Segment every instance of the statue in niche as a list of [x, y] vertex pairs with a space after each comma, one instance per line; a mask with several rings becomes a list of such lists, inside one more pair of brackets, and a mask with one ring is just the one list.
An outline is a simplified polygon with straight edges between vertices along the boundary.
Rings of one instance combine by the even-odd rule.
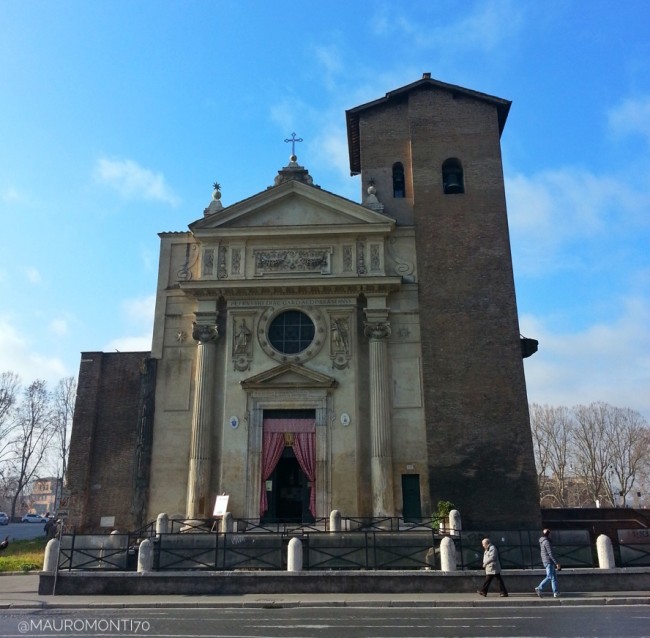
[[247, 354], [251, 336], [251, 332], [246, 323], [245, 319], [242, 319], [238, 330], [235, 335], [234, 346], [234, 354]]
[[344, 319], [338, 318], [332, 319], [332, 325], [331, 329], [332, 333], [332, 340], [335, 352], [343, 352], [349, 355], [349, 335], [346, 323], [347, 323]]

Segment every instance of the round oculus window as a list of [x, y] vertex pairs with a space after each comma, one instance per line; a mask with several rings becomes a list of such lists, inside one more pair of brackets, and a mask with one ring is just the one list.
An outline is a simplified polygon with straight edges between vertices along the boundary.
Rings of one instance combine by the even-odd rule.
[[268, 340], [272, 347], [277, 351], [284, 354], [297, 354], [302, 352], [308, 348], [314, 340], [315, 334], [315, 325], [312, 319], [305, 313], [298, 310], [288, 310], [276, 316], [269, 325], [267, 334]]

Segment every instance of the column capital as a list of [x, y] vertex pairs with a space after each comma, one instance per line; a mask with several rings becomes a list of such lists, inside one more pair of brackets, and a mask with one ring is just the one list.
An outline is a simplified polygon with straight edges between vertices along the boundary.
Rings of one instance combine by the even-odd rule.
[[200, 344], [212, 343], [217, 340], [219, 336], [218, 327], [213, 324], [200, 324], [196, 322], [193, 322], [192, 334], [192, 338]]
[[382, 340], [391, 336], [391, 327], [389, 321], [379, 321], [371, 322], [369, 321], [364, 323], [364, 332], [367, 337], [372, 340]]

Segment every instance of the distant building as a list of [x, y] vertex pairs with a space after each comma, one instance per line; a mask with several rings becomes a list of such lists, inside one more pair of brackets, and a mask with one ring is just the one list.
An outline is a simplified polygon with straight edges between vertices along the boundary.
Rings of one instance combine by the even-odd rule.
[[[211, 518], [216, 495], [227, 493], [233, 517], [267, 521], [313, 521], [339, 509], [343, 516], [429, 518], [440, 500], [453, 502], [468, 529], [538, 528], [540, 513], [522, 358], [534, 352], [537, 343], [520, 339], [511, 259], [500, 142], [511, 102], [434, 80], [426, 73], [422, 79], [346, 112], [351, 173], [362, 177], [360, 204], [321, 189], [298, 161], [293, 134], [291, 157], [266, 190], [224, 207], [218, 186], [207, 209], [182, 232], [162, 232], [154, 331], [151, 353], [82, 353], [67, 479], [71, 523], [89, 530], [110, 519], [121, 529], [134, 528], [162, 513], [185, 519]], [[238, 152], [242, 180], [247, 180], [249, 158]]]
[[60, 495], [61, 485], [61, 479], [54, 477], [47, 477], [34, 480], [32, 484], [32, 493], [30, 497], [30, 511], [42, 515], [49, 513], [54, 514], [57, 508], [57, 499]]

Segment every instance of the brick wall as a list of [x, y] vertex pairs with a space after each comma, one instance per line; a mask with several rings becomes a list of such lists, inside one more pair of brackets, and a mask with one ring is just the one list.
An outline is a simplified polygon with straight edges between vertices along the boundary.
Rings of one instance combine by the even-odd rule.
[[101, 516], [115, 516], [115, 529], [126, 531], [133, 529], [136, 523], [133, 512], [135, 452], [140, 419], [143, 372], [150, 353], [146, 352], [111, 353], [87, 352], [82, 354], [71, 440], [66, 485], [70, 492], [69, 522], [80, 531], [99, 530]]
[[[378, 193], [388, 215], [408, 219], [402, 210], [408, 200], [393, 200], [387, 181], [393, 163], [400, 160], [411, 177], [412, 217], [416, 232], [417, 258], [430, 493], [434, 507], [438, 500], [451, 500], [462, 513], [464, 528], [491, 529], [540, 526], [539, 504], [518, 325], [503, 180], [497, 107], [489, 102], [427, 85], [373, 106], [360, 114], [360, 135], [362, 183], [378, 175]], [[465, 179], [465, 194], [444, 195], [441, 170], [444, 160], [454, 157], [462, 162]]]

